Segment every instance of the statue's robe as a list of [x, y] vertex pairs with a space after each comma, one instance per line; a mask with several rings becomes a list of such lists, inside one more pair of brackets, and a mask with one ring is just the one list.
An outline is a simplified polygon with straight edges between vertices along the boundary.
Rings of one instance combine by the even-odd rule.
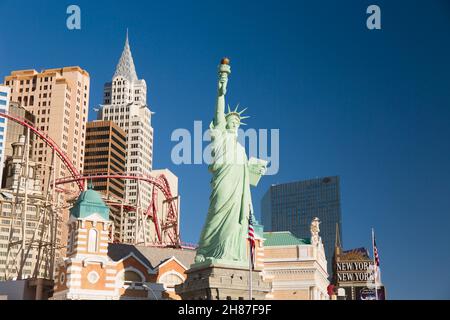
[[210, 197], [210, 204], [206, 221], [201, 234], [197, 252], [196, 263], [209, 258], [216, 260], [238, 262], [247, 262], [246, 245], [248, 230], [248, 218], [252, 208], [249, 178], [248, 161], [245, 149], [238, 141], [235, 133], [227, 130], [222, 124], [215, 127], [211, 123], [211, 153], [213, 157], [213, 162], [208, 168], [212, 175], [211, 183], [212, 191]]

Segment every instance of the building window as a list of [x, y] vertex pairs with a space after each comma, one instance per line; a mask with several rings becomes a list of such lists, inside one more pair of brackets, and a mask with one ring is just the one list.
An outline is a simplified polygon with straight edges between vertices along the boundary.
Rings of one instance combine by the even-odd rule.
[[130, 270], [126, 270], [123, 274], [123, 279], [122, 277], [123, 285], [127, 286], [131, 286], [133, 287], [138, 286], [142, 286], [144, 281], [144, 280], [141, 276], [141, 275], [134, 271]]
[[69, 248], [69, 252], [72, 253], [74, 249], [75, 234], [75, 230], [71, 230], [70, 237]]
[[166, 273], [160, 278], [159, 282], [164, 284], [166, 287], [173, 288], [177, 285], [182, 283], [184, 279], [178, 275], [174, 273]]
[[92, 228], [89, 230], [88, 245], [88, 252], [95, 252], [97, 251], [98, 233], [96, 229]]
[[88, 281], [92, 284], [93, 284], [97, 283], [100, 278], [99, 274], [97, 272], [93, 271], [91, 271], [88, 275]]

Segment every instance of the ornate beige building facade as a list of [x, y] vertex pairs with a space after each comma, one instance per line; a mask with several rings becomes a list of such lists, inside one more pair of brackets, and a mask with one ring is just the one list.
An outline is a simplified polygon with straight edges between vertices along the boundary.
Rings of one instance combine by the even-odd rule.
[[[26, 167], [23, 161], [23, 153], [27, 152], [25, 136], [21, 135], [18, 142], [12, 143], [12, 155], [7, 157], [5, 165], [5, 187], [0, 190], [0, 280], [12, 280], [18, 278], [24, 279], [32, 277], [49, 279], [53, 276], [52, 272], [53, 262], [51, 257], [52, 249], [49, 245], [52, 236], [50, 204], [41, 190], [41, 183], [38, 171], [39, 164], [31, 159]], [[26, 253], [22, 259], [22, 252]], [[21, 248], [24, 243], [26, 248]], [[27, 173], [26, 178], [23, 176]]]
[[272, 290], [266, 297], [266, 299], [273, 300], [328, 300], [327, 288], [329, 284], [327, 269], [327, 262], [323, 244], [319, 234], [319, 221], [316, 217], [311, 224], [311, 238], [307, 239], [300, 239], [296, 237], [289, 231], [277, 232], [264, 232], [261, 241], [258, 242], [257, 259], [258, 268], [263, 268], [263, 274], [265, 279], [272, 282]]

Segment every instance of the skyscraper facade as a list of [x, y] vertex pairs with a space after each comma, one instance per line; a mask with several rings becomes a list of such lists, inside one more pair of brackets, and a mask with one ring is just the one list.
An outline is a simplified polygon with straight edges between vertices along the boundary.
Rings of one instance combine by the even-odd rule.
[[[147, 86], [145, 80], [138, 78], [132, 56], [127, 34], [124, 48], [111, 82], [107, 82], [104, 86], [104, 91], [103, 104], [98, 116], [99, 119], [112, 121], [119, 125], [125, 132], [127, 136], [126, 172], [129, 174], [140, 175], [150, 175], [152, 169], [153, 147], [153, 129], [151, 125], [151, 112], [147, 104]], [[145, 183], [141, 183], [135, 180], [125, 180], [125, 198], [127, 203], [136, 204], [143, 208], [147, 208], [151, 201], [151, 186]], [[135, 219], [135, 216], [130, 216], [131, 221]]]
[[289, 231], [299, 238], [307, 238], [310, 232], [310, 223], [315, 217], [319, 218], [321, 222], [320, 226], [322, 239], [325, 249], [325, 253], [328, 266], [328, 274], [331, 274], [332, 259], [334, 251], [334, 246], [336, 239], [336, 225], [339, 226], [338, 230], [342, 230], [341, 225], [341, 212], [340, 197], [339, 176], [319, 178], [303, 181], [272, 185], [263, 197], [261, 209], [262, 217], [262, 221], [265, 231]]
[[[2, 177], [4, 168], [5, 154], [6, 141], [7, 127], [7, 119], [3, 118], [0, 118], [0, 182], [2, 181]], [[9, 106], [10, 100], [10, 88], [6, 86], [0, 85], [0, 112], [8, 113]]]
[[[111, 121], [92, 121], [87, 123], [86, 136], [86, 144], [84, 166], [84, 175], [99, 174], [123, 174], [125, 170], [126, 144], [126, 134], [117, 124]], [[111, 203], [118, 204], [110, 206], [110, 220], [112, 220], [114, 229], [113, 240], [121, 241], [121, 233], [120, 235], [121, 225], [122, 211], [119, 204], [123, 203], [125, 196], [125, 183], [123, 179], [115, 179], [106, 178], [102, 179], [97, 179], [92, 181], [95, 190], [104, 194], [105, 198]]]
[[[42, 70], [38, 73], [35, 69], [14, 71], [4, 79], [4, 84], [11, 89], [11, 100], [19, 103], [36, 118], [35, 127], [43, 133], [50, 137], [68, 157], [75, 167], [81, 172], [84, 164], [85, 134], [89, 100], [90, 78], [88, 72], [76, 66]], [[56, 178], [66, 177], [70, 175], [68, 168], [61, 162], [57, 156], [53, 156], [53, 151], [41, 139], [35, 139], [33, 149], [33, 157], [40, 165], [41, 190], [45, 195], [49, 189], [52, 176], [53, 157], [54, 158], [54, 172]], [[59, 248], [64, 248], [67, 237], [67, 226], [68, 212], [63, 210], [58, 218], [56, 244]], [[63, 187], [70, 192], [79, 190], [74, 182]], [[63, 195], [57, 194], [58, 202], [62, 207], [64, 199]], [[61, 256], [63, 249], [56, 251], [56, 259]]]
[[[126, 144], [126, 134], [118, 125], [111, 121], [92, 121], [87, 123], [86, 136], [86, 144], [84, 170], [84, 175], [97, 174], [123, 174], [125, 170]], [[96, 191], [104, 192], [106, 196], [113, 196], [117, 198], [123, 199], [125, 190], [124, 181], [121, 179], [100, 179], [92, 182]]]
[[[43, 70], [41, 73], [34, 70], [26, 70], [14, 71], [4, 79], [4, 83], [11, 88], [11, 101], [16, 101], [36, 117], [35, 126], [42, 132], [48, 134], [67, 155], [74, 165], [81, 172], [83, 168], [85, 135], [89, 98], [90, 78], [88, 72], [77, 66]], [[49, 176], [48, 172], [52, 159], [52, 151], [41, 140], [35, 140], [34, 149], [35, 160], [43, 164], [41, 174], [43, 192], [47, 188]], [[57, 160], [56, 173], [56, 177], [68, 176], [69, 172], [65, 166]]]

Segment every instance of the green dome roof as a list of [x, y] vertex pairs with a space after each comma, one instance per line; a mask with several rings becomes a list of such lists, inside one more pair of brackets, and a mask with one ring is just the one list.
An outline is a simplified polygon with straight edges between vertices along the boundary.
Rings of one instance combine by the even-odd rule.
[[87, 190], [83, 191], [79, 196], [73, 207], [69, 210], [71, 215], [77, 218], [84, 218], [89, 216], [95, 213], [99, 215], [106, 220], [109, 220], [109, 208], [102, 199], [100, 193], [94, 190], [91, 182], [90, 182]]
[[79, 197], [77, 201], [77, 203], [80, 202], [88, 202], [92, 204], [101, 205], [105, 205], [104, 201], [102, 199], [100, 194], [94, 190], [93, 189], [89, 189], [87, 190], [82, 192]]

